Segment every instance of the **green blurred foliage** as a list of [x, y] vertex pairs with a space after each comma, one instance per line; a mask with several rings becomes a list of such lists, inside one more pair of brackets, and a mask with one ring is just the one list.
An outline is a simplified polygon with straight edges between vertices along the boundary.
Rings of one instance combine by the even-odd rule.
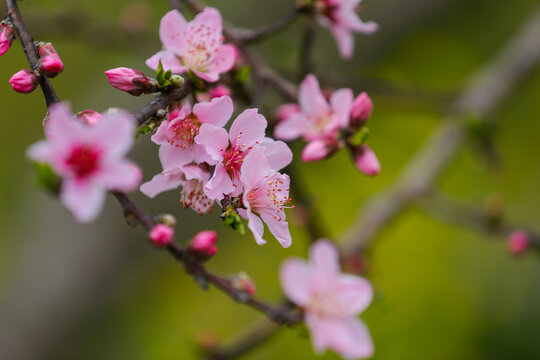
[[[476, 359], [531, 359], [540, 357], [540, 263], [534, 254], [517, 259], [508, 256], [504, 241], [436, 221], [418, 209], [411, 209], [386, 229], [368, 252], [368, 275], [378, 293], [373, 304], [362, 317], [369, 326], [377, 348], [373, 359]], [[386, 39], [372, 54], [362, 51], [378, 41], [378, 34], [369, 40], [357, 35], [357, 57], [348, 64], [339, 59], [333, 40], [324, 29], [319, 31], [315, 62], [325, 86], [353, 86], [357, 92], [364, 89], [363, 84], [376, 84], [371, 94], [376, 108], [369, 122], [371, 142], [382, 164], [383, 172], [373, 180], [358, 173], [345, 151], [321, 163], [301, 164], [300, 180], [318, 204], [325, 225], [335, 240], [347, 228], [363, 201], [390, 185], [440, 121], [450, 101], [459, 91], [468, 77], [494, 54], [532, 10], [537, 1], [446, 1], [441, 9]], [[69, 331], [59, 334], [62, 343], [43, 358], [68, 359], [196, 359], [196, 334], [213, 334], [225, 342], [261, 316], [212, 289], [207, 294], [197, 287], [169, 257], [146, 246], [142, 232], [133, 232], [129, 243], [143, 254], [123, 272], [108, 294], [99, 293], [101, 305], [88, 311]], [[535, 158], [540, 130], [540, 71], [538, 67], [500, 107], [494, 142], [501, 155], [501, 165], [492, 168], [472, 146], [465, 146], [439, 185], [447, 193], [479, 204], [494, 192], [505, 198], [507, 219], [538, 229], [540, 162]], [[14, 93], [7, 84], [10, 75], [27, 65], [19, 44], [14, 42], [13, 49], [0, 58], [3, 70], [0, 75], [3, 117], [0, 139], [3, 174], [0, 178], [0, 269], [9, 274], [10, 254], [33, 240], [18, 238], [18, 226], [29, 221], [19, 209], [23, 195], [35, 187], [32, 167], [23, 155], [28, 145], [42, 137], [40, 122], [46, 110], [39, 90], [27, 96]], [[103, 72], [111, 67], [128, 66], [145, 70], [144, 60], [159, 48], [158, 27], [160, 17], [168, 10], [167, 1], [146, 1], [151, 18], [143, 31], [151, 33], [153, 42], [120, 47], [94, 46], [72, 34], [47, 38], [47, 24], [41, 24], [37, 39], [52, 41], [65, 62], [65, 73], [52, 81], [61, 98], [70, 102], [74, 110], [117, 106], [135, 110], [144, 105], [150, 98], [132, 98], [109, 87]], [[157, 204], [138, 196], [147, 208], [175, 213], [179, 219], [179, 235], [186, 241], [200, 229], [211, 227], [220, 230], [219, 253], [207, 266], [224, 275], [246, 270], [257, 284], [258, 295], [273, 302], [281, 299], [277, 274], [281, 260], [289, 256], [305, 256], [309, 240], [302, 226], [292, 226], [294, 245], [284, 250], [273, 240], [263, 247], [256, 246], [250, 234], [243, 236], [221, 226], [217, 213], [202, 218], [180, 208], [174, 192], [158, 197]], [[241, 26], [254, 27], [276, 18], [290, 6], [291, 1], [218, 0], [209, 2], [223, 10], [224, 17]], [[251, 360], [314, 358], [309, 341], [299, 329], [283, 329], [277, 337], [244, 357]], [[256, 49], [289, 76], [294, 77], [302, 21], [298, 21], [290, 28]], [[61, 6], [114, 26], [129, 0], [89, 2], [74, 0], [63, 2]], [[146, 179], [159, 170], [156, 147], [144, 138], [133, 156], [143, 166]], [[57, 1], [20, 2], [23, 12], [50, 14], [62, 10]], [[399, 9], [386, 7], [388, 2], [367, 0], [363, 18], [370, 19], [370, 9], [399, 17]], [[278, 104], [278, 98], [270, 93], [267, 98], [268, 109]], [[320, 359], [338, 359], [330, 351]], [[380, 23], [383, 32], [393, 24]]]

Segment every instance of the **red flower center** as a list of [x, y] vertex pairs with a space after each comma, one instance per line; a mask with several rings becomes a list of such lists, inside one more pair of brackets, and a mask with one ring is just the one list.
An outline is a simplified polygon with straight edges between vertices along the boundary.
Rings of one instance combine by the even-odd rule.
[[73, 149], [70, 155], [66, 160], [66, 165], [70, 168], [77, 178], [85, 178], [96, 171], [98, 167], [99, 152], [93, 148], [86, 145], [82, 145], [77, 147]]

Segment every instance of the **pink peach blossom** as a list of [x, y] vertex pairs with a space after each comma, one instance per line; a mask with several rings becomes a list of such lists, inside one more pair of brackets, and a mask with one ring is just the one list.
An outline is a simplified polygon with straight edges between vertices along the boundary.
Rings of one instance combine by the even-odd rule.
[[339, 148], [338, 142], [334, 139], [314, 139], [307, 144], [304, 148], [302, 152], [302, 161], [306, 162], [310, 162], [322, 160], [327, 158], [335, 153]]
[[318, 19], [320, 24], [330, 30], [336, 41], [339, 49], [340, 54], [344, 59], [348, 59], [352, 57], [354, 48], [354, 41], [353, 32], [368, 34], [375, 33], [378, 29], [378, 25], [373, 22], [363, 22], [356, 13], [356, 9], [362, 0], [316, 0], [316, 6], [319, 10], [319, 14]]
[[132, 163], [124, 158], [133, 145], [135, 126], [135, 122], [131, 114], [120, 110], [108, 112], [99, 123], [93, 126], [89, 126], [76, 119], [74, 115], [70, 113], [68, 106], [60, 103], [50, 107], [49, 118], [46, 131], [46, 139], [31, 146], [28, 150], [27, 154], [29, 158], [35, 161], [49, 164], [52, 168], [62, 179], [62, 183], [60, 191], [60, 200], [74, 215], [80, 222], [88, 222], [94, 219], [102, 208], [107, 190], [130, 191], [137, 188], [141, 178], [141, 171]]
[[358, 128], [366, 122], [370, 116], [373, 109], [373, 103], [372, 101], [366, 92], [363, 92], [357, 96], [354, 101], [351, 112], [351, 126]]
[[174, 235], [174, 229], [171, 227], [164, 224], [159, 224], [153, 227], [148, 236], [151, 242], [156, 246], [160, 247], [164, 247], [168, 245], [172, 242]]
[[233, 111], [233, 103], [231, 98], [227, 96], [215, 98], [208, 102], [203, 102], [195, 104], [193, 111], [189, 105], [185, 105], [170, 113], [168, 121], [162, 122], [155, 134], [151, 138], [154, 143], [160, 145], [159, 156], [164, 170], [181, 167], [194, 161], [197, 163], [213, 161], [203, 145], [198, 144], [195, 139], [204, 126], [210, 125], [216, 128], [222, 128], [229, 120]]
[[370, 283], [362, 277], [340, 273], [339, 254], [334, 244], [327, 240], [319, 240], [310, 247], [310, 262], [295, 258], [286, 260], [282, 265], [280, 271], [280, 283], [287, 298], [303, 309], [305, 322], [310, 332], [313, 345], [316, 352], [321, 354], [326, 349], [332, 349], [346, 359], [355, 359], [372, 357], [374, 350], [373, 343], [367, 327], [357, 316], [365, 310], [371, 302], [373, 297], [373, 291]]
[[248, 220], [248, 226], [255, 238], [256, 242], [261, 245], [267, 242], [262, 238], [264, 230], [263, 221], [265, 222], [268, 228], [282, 246], [286, 248], [290, 246], [292, 241], [287, 222], [285, 220], [285, 208], [290, 204], [289, 193], [289, 186], [290, 180], [288, 175], [279, 173], [271, 167], [266, 156], [264, 147], [256, 147], [246, 155], [241, 168], [240, 180], [243, 186], [243, 192], [242, 201], [245, 209], [238, 209], [239, 213], [243, 218]]
[[[276, 127], [274, 134], [276, 138], [288, 141], [301, 137], [308, 141], [319, 138], [324, 137], [336, 138], [340, 129], [348, 126], [353, 102], [353, 93], [351, 89], [340, 89], [334, 92], [330, 98], [330, 102], [327, 102], [322, 93], [318, 81], [314, 75], [310, 74], [301, 82], [299, 90], [299, 101], [300, 111], [290, 111], [290, 115], [282, 120]], [[289, 104], [292, 110], [292, 104]]]
[[289, 164], [292, 160], [292, 153], [285, 143], [265, 137], [265, 130], [267, 126], [267, 122], [264, 116], [258, 113], [258, 109], [247, 109], [236, 118], [230, 128], [229, 133], [224, 129], [208, 123], [201, 126], [199, 134], [195, 138], [196, 143], [203, 146], [212, 159], [208, 164], [215, 165], [214, 174], [204, 188], [206, 194], [210, 199], [219, 200], [223, 199], [224, 195], [230, 194], [237, 197], [242, 191], [242, 185], [240, 181], [241, 170], [244, 159], [252, 149], [258, 146], [264, 147], [267, 156], [267, 160], [273, 170], [279, 170]]
[[176, 74], [184, 73], [190, 70], [203, 80], [210, 82], [218, 82], [220, 74], [229, 71], [235, 63], [235, 51], [232, 45], [223, 45], [222, 18], [220, 13], [216, 8], [207, 7], [191, 21], [187, 22], [178, 10], [169, 11], [161, 20], [159, 35], [164, 48], [145, 62], [152, 69], [157, 70], [160, 59], [165, 70], [170, 70]]

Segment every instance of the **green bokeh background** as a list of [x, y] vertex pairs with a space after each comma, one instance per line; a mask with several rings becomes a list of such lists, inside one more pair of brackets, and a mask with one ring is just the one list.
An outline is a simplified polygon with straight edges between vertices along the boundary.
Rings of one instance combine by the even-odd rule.
[[[2, 100], [0, 206], [0, 330], [5, 342], [32, 349], [30, 359], [199, 359], [195, 338], [202, 333], [228, 342], [262, 316], [214, 290], [202, 292], [168, 256], [147, 246], [142, 232], [124, 226], [118, 205], [111, 200], [99, 220], [93, 225], [78, 225], [59, 203], [35, 187], [32, 166], [24, 157], [25, 148], [42, 137], [40, 122], [46, 111], [40, 91], [24, 96], [12, 91], [6, 81], [27, 64], [18, 42], [1, 58], [0, 93]], [[325, 86], [354, 88], [357, 92], [368, 88], [376, 107], [370, 122], [373, 144], [384, 170], [376, 179], [359, 175], [344, 152], [324, 162], [301, 165], [301, 180], [320, 210], [322, 220], [336, 241], [349, 224], [364, 201], [393, 182], [401, 170], [437, 126], [469, 76], [496, 53], [538, 3], [534, 0], [496, 1], [436, 0], [366, 0], [361, 16], [379, 22], [382, 31], [370, 38], [357, 36], [356, 58], [347, 63], [339, 58], [332, 37], [322, 28], [318, 33], [315, 61], [317, 74]], [[413, 207], [390, 225], [367, 251], [368, 275], [378, 293], [371, 307], [362, 316], [370, 328], [377, 349], [373, 359], [540, 359], [540, 261], [533, 253], [516, 259], [509, 255], [503, 240], [437, 221], [421, 210]], [[68, 100], [76, 111], [120, 106], [135, 111], [148, 102], [149, 98], [133, 98], [108, 86], [103, 71], [120, 65], [145, 69], [144, 61], [160, 47], [157, 34], [160, 17], [169, 9], [166, 1], [138, 1], [138, 6], [150, 15], [141, 31], [129, 34], [118, 25], [119, 16], [132, 1], [42, 1], [21, 1], [20, 6], [35, 39], [52, 41], [65, 63], [65, 73], [52, 81], [61, 99]], [[468, 143], [444, 176], [439, 187], [446, 193], [479, 205], [492, 193], [505, 199], [505, 218], [532, 229], [538, 228], [540, 164], [536, 156], [540, 150], [540, 67], [536, 67], [499, 107], [494, 141], [502, 160], [493, 167]], [[259, 296], [277, 302], [281, 296], [277, 273], [281, 260], [289, 256], [305, 256], [309, 238], [302, 226], [292, 225], [294, 244], [290, 249], [281, 249], [274, 240], [263, 247], [256, 246], [250, 234], [240, 236], [222, 227], [216, 213], [202, 217], [178, 206], [178, 193], [170, 192], [150, 201], [139, 194], [134, 196], [149, 212], [171, 212], [179, 218], [178, 238], [185, 241], [204, 227], [220, 231], [219, 253], [207, 266], [223, 275], [246, 270], [256, 282]], [[225, 18], [243, 27], [256, 27], [276, 19], [291, 6], [291, 1], [219, 0], [208, 2], [222, 10]], [[317, 358], [302, 330], [285, 328], [269, 342], [243, 357], [252, 360]], [[303, 21], [298, 22], [256, 49], [289, 78], [294, 78]], [[142, 165], [146, 180], [159, 170], [156, 145], [143, 138], [131, 156]], [[266, 109], [272, 109], [280, 99], [270, 92], [265, 99]], [[10, 359], [11, 354], [0, 345], [0, 359]], [[61, 269], [62, 277], [48, 276], [50, 268]], [[338, 359], [330, 351], [320, 359]]]

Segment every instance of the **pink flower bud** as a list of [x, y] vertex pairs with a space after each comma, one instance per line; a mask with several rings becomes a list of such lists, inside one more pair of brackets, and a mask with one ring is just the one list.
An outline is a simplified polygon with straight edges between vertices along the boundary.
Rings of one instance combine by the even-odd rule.
[[51, 43], [42, 43], [38, 45], [38, 54], [40, 58], [39, 63], [39, 70], [41, 74], [47, 77], [51, 78], [55, 77], [63, 71], [63, 64], [58, 54], [54, 48]]
[[275, 118], [276, 116], [276, 121], [279, 122], [287, 118], [296, 113], [301, 112], [301, 108], [297, 104], [291, 103], [287, 104], [285, 104], [278, 107], [276, 111]]
[[353, 105], [351, 112], [351, 126], [356, 128], [364, 124], [370, 116], [373, 109], [373, 105], [372, 101], [365, 91], [363, 92], [354, 100]]
[[156, 246], [161, 247], [165, 247], [171, 243], [174, 235], [174, 230], [173, 228], [163, 224], [158, 224], [150, 231], [149, 236], [150, 241]]
[[302, 161], [306, 162], [310, 162], [322, 160], [334, 154], [338, 149], [338, 144], [335, 140], [323, 139], [316, 139], [309, 142], [304, 148], [302, 152]]
[[11, 26], [7, 24], [0, 24], [0, 55], [2, 55], [7, 52], [7, 51], [10, 47], [15, 35], [12, 26]]
[[111, 85], [119, 90], [127, 92], [132, 95], [139, 96], [149, 89], [150, 85], [150, 80], [142, 72], [137, 70], [124, 67], [117, 68], [111, 69], [105, 72], [107, 76], [108, 80]]
[[91, 126], [95, 125], [104, 117], [101, 114], [93, 110], [86, 110], [82, 111], [77, 114], [77, 118], [81, 121]]
[[232, 281], [232, 285], [235, 289], [240, 290], [246, 293], [251, 296], [254, 296], [256, 292], [256, 287], [253, 281], [247, 273], [243, 272], [241, 272], [233, 277]]
[[209, 94], [211, 99], [218, 97], [225, 96], [231, 96], [232, 94], [230, 89], [226, 86], [222, 85], [219, 85], [209, 90]]
[[35, 72], [31, 70], [26, 69], [20, 71], [15, 74], [10, 78], [9, 82], [14, 90], [20, 93], [29, 93], [33, 91], [38, 85], [39, 81], [38, 77]]
[[355, 164], [358, 170], [367, 175], [372, 176], [376, 175], [380, 172], [381, 168], [380, 164], [375, 154], [372, 150], [368, 145], [360, 145], [353, 150], [353, 153]]
[[189, 254], [195, 258], [200, 261], [205, 261], [211, 258], [217, 252], [217, 248], [215, 245], [218, 235], [215, 231], [206, 230], [200, 232], [194, 237], [189, 246], [188, 249]]
[[508, 248], [510, 252], [514, 255], [519, 255], [526, 251], [528, 247], [529, 243], [529, 237], [526, 231], [520, 230], [516, 230], [509, 234], [508, 239]]

